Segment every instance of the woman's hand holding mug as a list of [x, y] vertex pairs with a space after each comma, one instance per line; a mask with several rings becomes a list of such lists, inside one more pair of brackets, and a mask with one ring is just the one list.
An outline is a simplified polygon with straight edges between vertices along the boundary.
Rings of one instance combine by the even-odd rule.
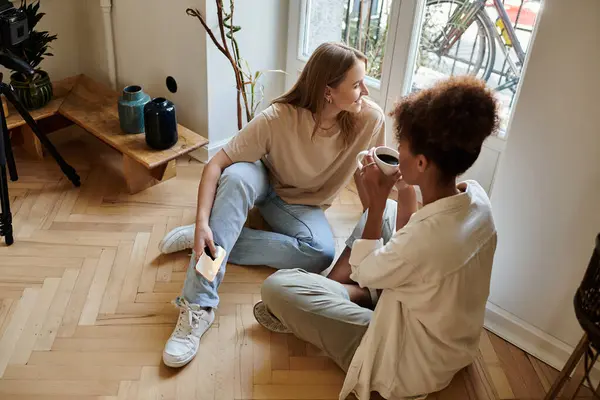
[[[369, 198], [369, 207], [384, 209], [386, 204], [387, 199], [392, 189], [397, 182], [401, 181], [402, 177], [398, 164], [398, 154], [395, 150], [385, 147], [380, 147], [359, 153], [357, 157], [357, 163], [360, 169], [359, 175], [362, 180], [363, 185]], [[364, 165], [360, 160], [364, 161]]]
[[362, 151], [356, 156], [357, 164], [359, 169], [363, 168], [362, 160], [368, 155], [371, 155], [372, 160], [366, 163], [375, 162], [381, 171], [386, 175], [394, 175], [399, 169], [399, 153], [395, 150], [388, 147], [382, 146]]

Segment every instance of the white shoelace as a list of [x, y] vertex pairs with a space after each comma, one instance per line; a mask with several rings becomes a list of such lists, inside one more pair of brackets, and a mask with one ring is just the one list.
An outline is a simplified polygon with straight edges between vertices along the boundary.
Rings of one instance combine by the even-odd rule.
[[[197, 310], [192, 309], [189, 303], [185, 299], [181, 298], [173, 302], [177, 307], [181, 309], [179, 319], [174, 335], [179, 338], [187, 338], [193, 330], [199, 328], [202, 315], [207, 312], [204, 310]], [[182, 314], [187, 312], [187, 321]]]

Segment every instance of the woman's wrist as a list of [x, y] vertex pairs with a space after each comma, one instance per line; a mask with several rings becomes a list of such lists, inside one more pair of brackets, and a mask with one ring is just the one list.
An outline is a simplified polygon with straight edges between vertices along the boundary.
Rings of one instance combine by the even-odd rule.
[[208, 219], [206, 216], [202, 215], [198, 215], [195, 222], [197, 227], [201, 227], [209, 225], [208, 224]]
[[368, 208], [369, 212], [381, 212], [385, 209], [388, 198], [386, 197], [382, 197], [380, 198], [370, 198], [369, 201]]
[[363, 232], [362, 239], [373, 240], [377, 240], [381, 238], [382, 221], [385, 209], [385, 205], [382, 207], [376, 205], [372, 205], [369, 209], [366, 223]]
[[368, 209], [368, 217], [369, 219], [372, 215], [375, 216], [383, 216], [386, 207], [387, 199], [383, 202], [377, 201], [370, 201], [370, 206]]

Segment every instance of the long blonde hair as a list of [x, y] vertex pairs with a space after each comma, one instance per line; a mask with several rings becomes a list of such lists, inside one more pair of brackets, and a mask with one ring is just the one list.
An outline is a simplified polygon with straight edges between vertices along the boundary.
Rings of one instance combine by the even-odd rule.
[[[343, 44], [327, 42], [317, 47], [306, 64], [298, 80], [288, 92], [275, 99], [272, 103], [282, 103], [304, 108], [312, 112], [315, 116], [316, 123], [313, 136], [321, 123], [322, 111], [326, 104], [325, 93], [327, 86], [335, 88], [344, 80], [348, 71], [359, 61], [367, 63], [367, 57], [359, 51]], [[337, 122], [340, 127], [345, 147], [349, 146], [354, 139], [356, 121], [351, 112], [343, 111], [337, 115]]]

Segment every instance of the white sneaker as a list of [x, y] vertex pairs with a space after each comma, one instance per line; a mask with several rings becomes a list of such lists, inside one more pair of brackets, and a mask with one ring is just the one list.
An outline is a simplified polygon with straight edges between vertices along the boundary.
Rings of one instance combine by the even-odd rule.
[[181, 309], [177, 324], [172, 334], [166, 344], [163, 354], [163, 361], [165, 365], [175, 368], [182, 367], [191, 361], [197, 353], [201, 337], [208, 329], [212, 324], [215, 318], [215, 314], [213, 310], [207, 311], [196, 304], [191, 304], [181, 297], [175, 300], [174, 304]]
[[175, 228], [168, 233], [161, 241], [159, 245], [159, 249], [161, 253], [166, 254], [172, 253], [188, 249], [192, 249], [194, 245], [194, 236], [195, 224]]

